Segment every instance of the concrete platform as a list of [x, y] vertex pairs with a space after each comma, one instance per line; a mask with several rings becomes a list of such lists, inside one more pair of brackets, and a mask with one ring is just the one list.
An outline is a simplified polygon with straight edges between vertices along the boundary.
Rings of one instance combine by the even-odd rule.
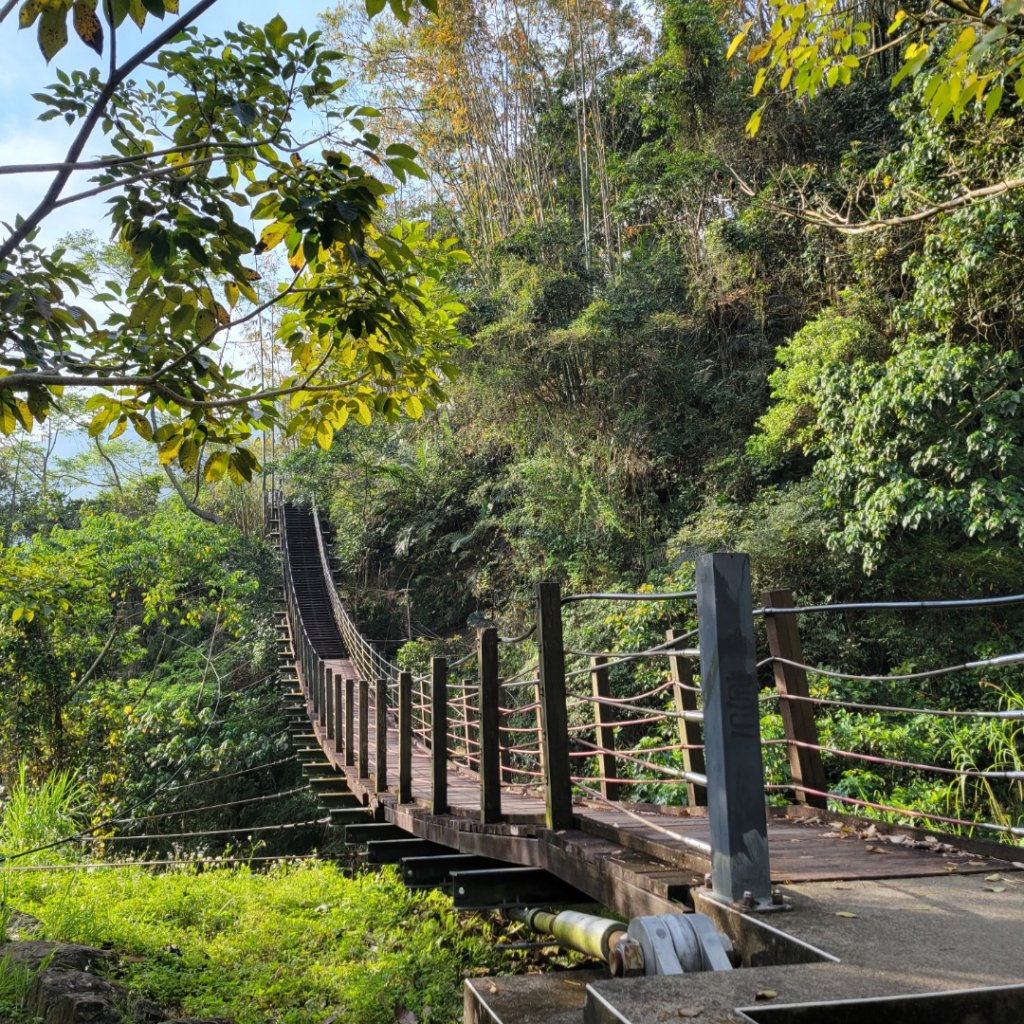
[[[759, 918], [719, 909], [697, 893], [697, 909], [711, 912], [743, 951], [746, 961], [761, 964], [723, 972], [620, 980], [574, 972], [559, 975], [473, 979], [466, 983], [466, 1022], [470, 1024], [658, 1024], [696, 1018], [701, 1024], [749, 1021], [841, 1024], [848, 1019], [883, 1024], [924, 1020], [940, 1023], [1000, 1024], [1024, 1020], [1024, 870], [1010, 866], [988, 876], [951, 874], [946, 877], [806, 883], [783, 888], [792, 911]], [[881, 1002], [817, 1010], [809, 1004], [1009, 986], [1022, 986], [999, 1001], [992, 1012], [972, 997], [955, 1005], [909, 1002], [894, 1006]], [[809, 959], [816, 948], [818, 963], [777, 963], [785, 954], [786, 937], [797, 941], [793, 959]]]

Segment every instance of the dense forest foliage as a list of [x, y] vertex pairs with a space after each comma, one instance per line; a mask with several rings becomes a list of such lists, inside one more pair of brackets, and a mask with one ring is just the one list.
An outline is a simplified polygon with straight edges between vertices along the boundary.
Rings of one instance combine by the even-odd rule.
[[[411, 667], [435, 652], [464, 652], [482, 622], [517, 632], [530, 623], [533, 583], [555, 579], [568, 591], [690, 589], [697, 555], [725, 548], [750, 554], [756, 591], [788, 586], [804, 602], [984, 596], [1024, 591], [1024, 375], [1021, 363], [1024, 243], [1021, 4], [880, 3], [575, 0], [368, 0], [322, 13], [322, 37], [275, 20], [225, 37], [168, 36], [156, 62], [171, 88], [121, 79], [58, 72], [43, 117], [100, 123], [113, 155], [97, 162], [97, 193], [111, 192], [112, 243], [82, 232], [50, 248], [37, 236], [82, 150], [57, 167], [56, 190], [0, 244], [0, 519], [0, 800], [0, 855], [29, 865], [95, 858], [247, 856], [322, 850], [326, 834], [289, 746], [276, 680], [276, 556], [260, 538], [264, 491], [276, 485], [330, 517], [339, 576], [366, 634]], [[902, 705], [905, 718], [831, 708], [817, 717], [832, 794], [1024, 827], [1024, 687], [1013, 664], [922, 681], [872, 679], [1024, 650], [1024, 614], [1011, 605], [992, 610], [835, 614], [800, 621], [807, 661], [864, 675], [851, 681], [811, 676], [817, 698]], [[452, 1018], [459, 972], [494, 965], [485, 940], [452, 940], [453, 916], [430, 898], [399, 897], [394, 877], [355, 878], [322, 866], [204, 879], [204, 899], [234, 901], [262, 944], [280, 938], [267, 905], [311, 958], [326, 934], [329, 1002], [387, 1021], [413, 1004], [423, 1020]], [[245, 1021], [272, 1004], [300, 1021], [308, 1010], [284, 967], [247, 960], [250, 988], [210, 989], [209, 948], [222, 986], [238, 955], [236, 920], [206, 912], [183, 874], [162, 887], [134, 868], [123, 880], [78, 884], [81, 914], [63, 913], [68, 889], [49, 875], [4, 875], [3, 925], [13, 897], [47, 917], [49, 934], [122, 944], [156, 963], [138, 985], [183, 1006], [227, 1008]], [[694, 623], [692, 609], [659, 602], [566, 615], [567, 643], [581, 651], [641, 650]], [[67, 44], [66, 9], [31, 1], [20, 10], [49, 60]], [[334, 935], [355, 920], [378, 936], [382, 975], [356, 985], [368, 943], [337, 956]], [[110, 4], [110, 28], [178, 12], [174, 0]], [[644, 736], [650, 763], [681, 767], [672, 727]], [[613, 684], [634, 693], [652, 687], [663, 665], [617, 667]], [[94, 5], [74, 4], [78, 38], [102, 54]], [[685, 797], [636, 773], [627, 795], [660, 803]], [[784, 747], [766, 747], [768, 782], [786, 785]], [[960, 720], [961, 708], [1014, 710], [1017, 719]], [[168, 922], [181, 930], [186, 972], [169, 959]], [[852, 764], [835, 753], [857, 749], [900, 764]], [[60, 456], [61, 432], [90, 438], [75, 457]], [[765, 738], [782, 735], [777, 706], [765, 705]], [[131, 891], [138, 920], [105, 911]], [[324, 134], [304, 142], [305, 120], [323, 115]], [[368, 900], [380, 920], [356, 918]], [[445, 990], [419, 983], [437, 971]]]
[[[448, 3], [434, 20], [368, 25], [346, 9], [326, 15], [327, 30], [354, 50], [349, 69], [381, 96], [384, 130], [416, 141], [431, 175], [429, 188], [401, 189], [395, 201], [456, 232], [474, 259], [457, 283], [467, 311], [460, 325], [472, 341], [447, 404], [420, 422], [340, 434], [329, 454], [298, 452], [290, 462], [296, 484], [329, 508], [340, 531], [339, 553], [353, 587], [412, 596], [414, 619], [439, 632], [460, 628], [471, 609], [512, 609], [534, 579], [557, 578], [576, 588], [657, 580], [698, 551], [729, 544], [752, 554], [759, 583], [793, 586], [807, 596], [977, 594], [1014, 586], [1021, 568], [1019, 289], [1021, 194], [1015, 189], [938, 214], [928, 209], [971, 188], [1013, 179], [1022, 157], [1018, 102], [1008, 94], [994, 110], [970, 107], [956, 120], [937, 121], [923, 95], [935, 84], [915, 77], [891, 88], [892, 60], [869, 61], [848, 84], [799, 103], [772, 98], [755, 137], [746, 134], [754, 70], [725, 52], [742, 12], [727, 4], [669, 0], [652, 11], [594, 1], [586, 5]], [[872, 14], [877, 29], [894, 11]]]

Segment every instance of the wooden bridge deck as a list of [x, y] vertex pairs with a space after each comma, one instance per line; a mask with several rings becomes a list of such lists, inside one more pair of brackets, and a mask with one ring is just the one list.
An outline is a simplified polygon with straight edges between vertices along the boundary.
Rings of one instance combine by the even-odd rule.
[[[379, 810], [382, 817], [415, 835], [461, 852], [485, 856], [513, 864], [541, 867], [608, 906], [628, 915], [677, 911], [689, 888], [702, 885], [711, 860], [701, 847], [711, 842], [707, 816], [680, 808], [584, 801], [574, 804], [574, 828], [555, 832], [545, 828], [544, 798], [519, 786], [502, 788], [502, 823], [483, 825], [480, 820], [480, 784], [475, 773], [451, 763], [448, 775], [449, 814], [431, 814], [431, 755], [429, 749], [414, 739], [412, 757], [412, 802], [397, 803], [399, 751], [396, 728], [388, 728], [387, 791], [375, 791], [374, 743], [370, 743], [369, 777], [363, 777], [338, 754], [310, 706], [311, 727], [332, 763], [346, 774], [350, 788]], [[954, 840], [948, 844], [911, 829], [856, 823], [857, 819], [801, 809], [780, 809], [769, 817], [768, 837], [773, 882], [778, 884], [935, 876], [1008, 870], [1001, 848], [984, 841]], [[326, 665], [343, 678], [356, 678], [359, 672], [349, 659], [333, 659]], [[371, 693], [368, 711], [370, 737], [375, 736], [375, 709]]]

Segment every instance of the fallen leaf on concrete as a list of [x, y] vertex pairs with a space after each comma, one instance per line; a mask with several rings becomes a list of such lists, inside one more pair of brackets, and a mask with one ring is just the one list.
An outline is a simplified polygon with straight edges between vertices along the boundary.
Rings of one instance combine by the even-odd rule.
[[1006, 891], [1006, 886], [997, 885], [984, 886], [985, 891], [996, 893], [1001, 893]]
[[888, 852], [885, 849], [879, 846], [870, 844], [865, 847], [868, 853], [875, 854], [884, 854]]
[[498, 987], [492, 981], [488, 986], [488, 991], [493, 994], [498, 992]]
[[944, 865], [944, 870], [948, 872], [953, 873], [958, 871], [958, 865], [948, 863]]
[[858, 918], [859, 915], [855, 913], [847, 911], [840, 911], [835, 913], [835, 916], [843, 918]]
[[756, 991], [755, 998], [756, 1001], [765, 1001], [777, 998], [778, 994], [777, 990], [767, 989]]
[[968, 862], [968, 866], [973, 867], [985, 867], [987, 862], [983, 861], [973, 860]]
[[701, 1006], [699, 1007], [680, 1007], [677, 1012], [679, 1017], [684, 1018], [694, 1018], [700, 1016], [703, 1012], [704, 1008]]
[[997, 873], [994, 873], [984, 877], [986, 882], [999, 882], [1004, 880], [1001, 875]]

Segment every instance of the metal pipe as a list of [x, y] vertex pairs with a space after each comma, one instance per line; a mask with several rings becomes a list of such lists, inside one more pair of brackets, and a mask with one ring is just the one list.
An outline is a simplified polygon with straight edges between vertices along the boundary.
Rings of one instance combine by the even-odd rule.
[[570, 910], [555, 913], [536, 908], [511, 908], [505, 912], [514, 920], [520, 921], [539, 932], [552, 935], [563, 946], [571, 948], [607, 962], [612, 948], [618, 940], [626, 935], [627, 925], [621, 922]]

